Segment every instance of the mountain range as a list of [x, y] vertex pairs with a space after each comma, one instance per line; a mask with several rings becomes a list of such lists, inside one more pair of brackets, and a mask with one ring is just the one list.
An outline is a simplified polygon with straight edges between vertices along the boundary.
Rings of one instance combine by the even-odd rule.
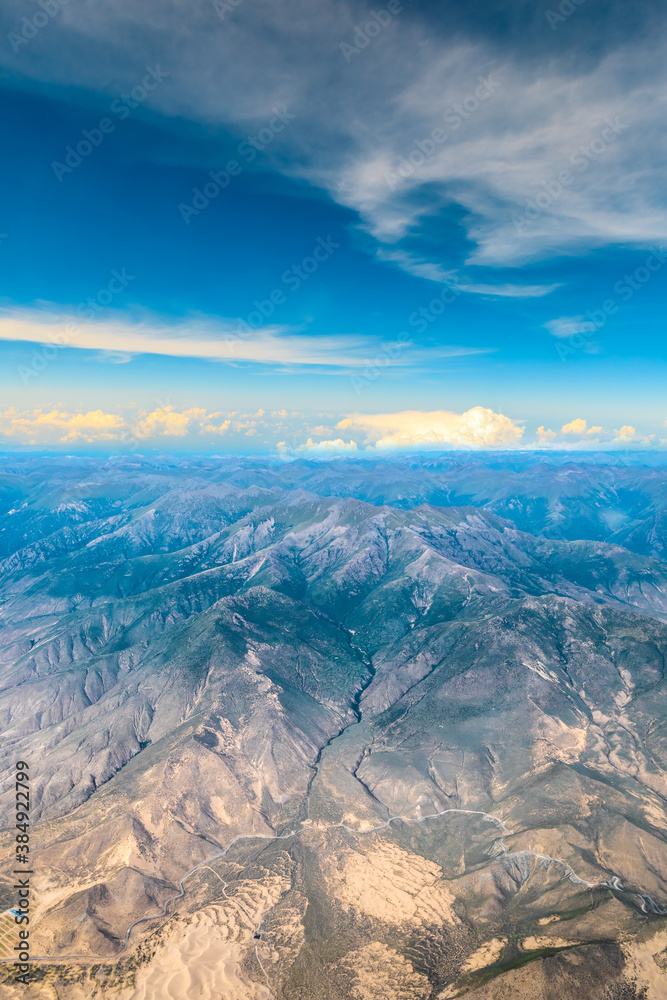
[[[16, 986], [3, 965], [7, 997], [208, 1000], [451, 1000], [535, 1000], [667, 997], [667, 467], [639, 457], [450, 454], [353, 461], [123, 456], [110, 459], [6, 455], [0, 459], [0, 757], [3, 815], [11, 816], [14, 761], [30, 764], [36, 907], [31, 923], [34, 961], [31, 987]], [[0, 911], [14, 906], [11, 869], [14, 830], [0, 835]]]

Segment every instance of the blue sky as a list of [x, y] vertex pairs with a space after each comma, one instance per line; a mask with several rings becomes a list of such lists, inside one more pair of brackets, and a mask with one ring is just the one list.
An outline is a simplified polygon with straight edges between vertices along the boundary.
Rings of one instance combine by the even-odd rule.
[[440, 447], [661, 448], [666, 444], [665, 355], [662, 310], [667, 279], [664, 140], [659, 128], [665, 96], [664, 18], [657, 3], [645, 2], [630, 13], [622, 3], [587, 0], [577, 4], [409, 2], [386, 4], [186, 0], [178, 2], [34, 4], [9, 0], [1, 13], [3, 115], [0, 329], [0, 444], [7, 448], [105, 450], [124, 448], [325, 454]]

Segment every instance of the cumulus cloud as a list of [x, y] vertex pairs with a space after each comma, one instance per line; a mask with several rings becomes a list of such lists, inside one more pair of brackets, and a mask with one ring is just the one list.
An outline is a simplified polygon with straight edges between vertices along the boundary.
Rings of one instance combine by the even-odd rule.
[[37, 445], [55, 440], [63, 443], [72, 441], [107, 441], [116, 439], [122, 434], [126, 426], [124, 419], [118, 415], [105, 412], [101, 410], [73, 413], [57, 409], [45, 410], [39, 409], [23, 412], [11, 408], [0, 414], [0, 434], [8, 439], [31, 445]]
[[[614, 437], [611, 442], [611, 446], [615, 448], [649, 448], [655, 445], [655, 434], [641, 435], [633, 425], [624, 425], [613, 431]], [[658, 442], [662, 445], [662, 441]]]
[[323, 440], [316, 442], [309, 437], [306, 442], [291, 449], [285, 442], [279, 442], [277, 446], [278, 451], [282, 453], [302, 453], [306, 452], [313, 455], [353, 454], [358, 451], [358, 447], [354, 439], [347, 442], [341, 439], [337, 439]]
[[667, 444], [663, 439], [657, 440], [655, 434], [639, 434], [634, 426], [628, 424], [612, 430], [596, 424], [588, 427], [586, 419], [576, 418], [562, 426], [561, 431], [557, 433], [542, 426], [538, 427], [536, 437], [536, 446], [541, 447], [552, 447], [556, 449], [580, 451], [598, 449], [607, 451], [628, 448], [635, 449], [663, 447]]
[[187, 434], [193, 422], [197, 421], [201, 424], [207, 413], [206, 409], [192, 408], [182, 412], [175, 411], [172, 406], [166, 406], [157, 409], [145, 415], [137, 424], [134, 429], [134, 437], [141, 439], [150, 438], [158, 436], [174, 436], [181, 437]]
[[[667, 441], [642, 433], [629, 423], [613, 430], [595, 424], [589, 428], [582, 417], [564, 425], [559, 433], [540, 425], [533, 440], [526, 441], [522, 424], [488, 408], [478, 406], [461, 413], [446, 411], [406, 411], [378, 414], [354, 414], [343, 418], [335, 426], [343, 433], [339, 437], [326, 425], [313, 426], [305, 413], [286, 413], [287, 422], [276, 423], [274, 416], [259, 410], [254, 413], [224, 413], [200, 407], [179, 409], [165, 403], [150, 411], [125, 410], [122, 414], [101, 410], [71, 411], [56, 407], [20, 411], [14, 407], [0, 412], [0, 440], [13, 447], [62, 446], [78, 442], [124, 449], [153, 444], [168, 448], [170, 441], [181, 446], [186, 438], [195, 448], [224, 436], [239, 445], [244, 438], [260, 439], [264, 447], [275, 447], [280, 454], [322, 456], [388, 453], [393, 450], [435, 450], [451, 448], [480, 449], [506, 448], [511, 449], [550, 448], [560, 449], [635, 449], [665, 447]], [[286, 433], [292, 435], [291, 441], [273, 441]]]
[[564, 434], [568, 434], [581, 435], [585, 433], [587, 425], [586, 419], [577, 418], [563, 425], [560, 431]]
[[222, 435], [226, 433], [229, 429], [232, 421], [228, 419], [219, 424], [211, 423], [202, 424], [201, 431], [203, 433], [208, 433]]
[[471, 448], [497, 447], [502, 446], [508, 447], [517, 446], [525, 430], [510, 418], [487, 408], [476, 406], [461, 414], [444, 410], [431, 412], [413, 411], [371, 415], [356, 414], [339, 422], [337, 427], [364, 436], [367, 443], [379, 450], [410, 448], [436, 448], [449, 446]]
[[547, 443], [552, 440], [554, 440], [557, 436], [556, 432], [550, 429], [546, 429], [543, 425], [538, 427], [537, 431], [537, 435], [538, 439], [541, 443]]
[[15, 444], [34, 446], [75, 442], [98, 443], [113, 442], [122, 445], [132, 441], [147, 442], [162, 438], [182, 438], [190, 434], [225, 434], [234, 422], [230, 419], [219, 422], [221, 414], [197, 407], [179, 411], [168, 404], [149, 411], [140, 412], [134, 417], [105, 412], [99, 409], [85, 412], [70, 412], [55, 408], [22, 411], [12, 408], [0, 413], [0, 438]]

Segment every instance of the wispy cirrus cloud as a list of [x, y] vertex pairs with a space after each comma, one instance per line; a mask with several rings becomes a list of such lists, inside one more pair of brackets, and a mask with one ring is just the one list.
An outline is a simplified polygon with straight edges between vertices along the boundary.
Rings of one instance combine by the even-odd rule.
[[[457, 225], [469, 243], [468, 261], [493, 266], [520, 264], [556, 253], [576, 253], [611, 244], [643, 244], [667, 238], [667, 215], [663, 195], [667, 139], [652, 123], [662, 118], [667, 95], [664, 24], [653, 18], [656, 4], [647, 2], [631, 22], [623, 18], [623, 5], [612, 0], [610, 17], [588, 29], [595, 34], [550, 31], [541, 11], [532, 14], [524, 4], [503, 10], [500, 22], [520, 22], [521, 31], [494, 33], [497, 19], [480, 17], [477, 4], [467, 13], [454, 3], [411, 9], [388, 24], [376, 40], [347, 63], [339, 49], [371, 7], [351, 0], [278, 4], [264, 0], [238, 6], [232, 24], [221, 23], [210, 2], [186, 0], [176, 6], [120, 0], [112, 5], [71, 4], [34, 43], [15, 55], [8, 50], [0, 56], [9, 68], [18, 67], [44, 82], [81, 85], [99, 91], [129, 87], [154, 52], [154, 24], [160, 24], [160, 50], [171, 75], [146, 102], [166, 119], [186, 118], [207, 126], [224, 125], [239, 135], [260, 127], [278, 104], [297, 116], [284, 136], [265, 153], [267, 166], [326, 190], [338, 203], [358, 211], [362, 225], [383, 244], [395, 245], [407, 236], [416, 237], [452, 205], [459, 209]], [[387, 177], [403, 159], [411, 165], [398, 188], [387, 183]], [[9, 5], [2, 16], [9, 31], [16, 20], [16, 5]], [[524, 218], [530, 205], [531, 225], [517, 228], [514, 217]], [[491, 77], [496, 81], [483, 99], [476, 96]], [[444, 225], [442, 250], [451, 243], [451, 231]], [[588, 21], [585, 12], [578, 14], [579, 29]], [[433, 142], [434, 129], [445, 137]]]
[[566, 339], [576, 335], [593, 332], [595, 328], [594, 324], [581, 314], [577, 316], [564, 316], [551, 320], [544, 324], [545, 327], [552, 336], [562, 339]]
[[[199, 317], [170, 323], [157, 317], [135, 321], [121, 314], [114, 318], [88, 322], [60, 311], [17, 309], [0, 311], [0, 340], [53, 345], [53, 349], [66, 348], [103, 352], [100, 360], [106, 361], [109, 355], [127, 362], [133, 355], [146, 354], [199, 359], [230, 363], [241, 362], [280, 366], [308, 367], [321, 366], [346, 372], [368, 366], [368, 358], [381, 350], [381, 339], [348, 334], [337, 336], [314, 336], [282, 326], [249, 327], [247, 322], [227, 321]], [[481, 348], [439, 345], [432, 348], [406, 348], [394, 363], [405, 366], [421, 363], [428, 359], [453, 357], [483, 353]]]
[[493, 283], [473, 280], [465, 273], [453, 269], [447, 270], [438, 263], [421, 258], [414, 254], [405, 251], [380, 248], [377, 254], [379, 259], [393, 264], [414, 276], [439, 283], [448, 285], [458, 292], [506, 298], [529, 298], [542, 297], [551, 293], [560, 287], [559, 283], [533, 285], [507, 282]]

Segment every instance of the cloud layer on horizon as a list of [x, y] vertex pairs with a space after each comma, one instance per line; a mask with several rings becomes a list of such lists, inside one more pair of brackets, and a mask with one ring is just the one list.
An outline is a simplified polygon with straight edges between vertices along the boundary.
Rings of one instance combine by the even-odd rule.
[[333, 426], [313, 426], [312, 415], [259, 409], [254, 413], [214, 411], [195, 406], [180, 410], [166, 403], [151, 410], [130, 408], [115, 413], [102, 410], [72, 411], [56, 406], [21, 411], [14, 407], [0, 412], [0, 444], [13, 449], [62, 448], [87, 445], [120, 451], [187, 446], [190, 450], [227, 450], [313, 456], [356, 455], [378, 456], [400, 451], [557, 449], [562, 450], [650, 449], [667, 446], [667, 439], [639, 433], [635, 427], [626, 424], [617, 429], [604, 429], [600, 424], [589, 427], [583, 418], [575, 418], [557, 432], [540, 425], [535, 435], [527, 435], [523, 423], [479, 405], [461, 413], [443, 410], [430, 412], [416, 410], [376, 414], [355, 414], [331, 421]]

